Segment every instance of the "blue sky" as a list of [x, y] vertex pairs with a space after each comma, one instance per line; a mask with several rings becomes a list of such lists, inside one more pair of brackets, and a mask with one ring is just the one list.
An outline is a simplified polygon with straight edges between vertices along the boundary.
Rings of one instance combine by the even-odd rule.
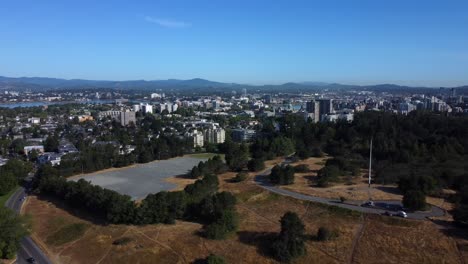
[[379, 83], [436, 86], [468, 85], [468, 1], [371, 0], [301, 1], [290, 0], [260, 1], [253, 0], [185, 1], [90, 1], [4, 0], [0, 6], [0, 76], [30, 76], [117, 80], [144, 79], [148, 80], [173, 78], [186, 79], [199, 77], [216, 81], [256, 84], [307, 81], [317, 81], [365, 84]]

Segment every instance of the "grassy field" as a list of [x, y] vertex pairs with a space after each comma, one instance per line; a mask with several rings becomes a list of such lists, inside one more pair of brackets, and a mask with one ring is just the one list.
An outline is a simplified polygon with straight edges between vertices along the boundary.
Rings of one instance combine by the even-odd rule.
[[[197, 223], [178, 221], [173, 225], [152, 225], [142, 226], [104, 225], [79, 211], [68, 208], [59, 201], [38, 199], [34, 196], [30, 197], [25, 209], [27, 213], [33, 215], [33, 236], [43, 240], [57, 263], [190, 263], [212, 254], [223, 256], [228, 263], [278, 263], [267, 255], [267, 248], [273, 238], [280, 230], [279, 220], [286, 211], [295, 211], [304, 223], [309, 238], [306, 243], [307, 254], [293, 263], [462, 263], [466, 254], [465, 247], [457, 248], [456, 239], [447, 234], [434, 223], [427, 221], [413, 221], [365, 215], [302, 201], [270, 193], [258, 187], [253, 181], [253, 174], [244, 182], [234, 184], [231, 180], [236, 173], [226, 173], [219, 176], [221, 190], [233, 192], [239, 200], [237, 208], [240, 218], [240, 227], [237, 233], [222, 241], [209, 240], [199, 236], [202, 226]], [[327, 227], [338, 236], [330, 241], [320, 242], [313, 239], [319, 227]], [[87, 226], [87, 231], [77, 227], [76, 222]], [[54, 243], [53, 235], [59, 237], [63, 243]], [[73, 235], [66, 235], [68, 229], [73, 230]], [[280, 160], [268, 162], [269, 167]]]
[[74, 241], [81, 237], [85, 232], [88, 229], [89, 225], [84, 223], [72, 223], [74, 224], [69, 224], [64, 226], [54, 233], [47, 237], [46, 242], [51, 245], [58, 246], [62, 245], [69, 242]]
[[19, 187], [20, 186], [18, 186], [13, 189], [13, 190], [8, 193], [4, 195], [0, 196], [0, 206], [4, 206], [4, 205], [9, 198], [14, 194]]

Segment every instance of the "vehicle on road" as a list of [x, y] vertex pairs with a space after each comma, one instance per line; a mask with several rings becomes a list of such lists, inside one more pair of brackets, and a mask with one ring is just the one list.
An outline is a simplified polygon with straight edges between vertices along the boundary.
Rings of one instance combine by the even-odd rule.
[[363, 202], [362, 206], [369, 207], [374, 207], [375, 205], [373, 201], [368, 201], [364, 203]]
[[393, 213], [389, 212], [390, 211], [386, 211], [382, 214], [388, 216], [393, 216]]
[[32, 257], [31, 257], [27, 259], [27, 262], [30, 263], [36, 263], [35, 259]]
[[407, 218], [407, 213], [403, 211], [398, 211], [396, 215], [397, 216], [404, 218]]

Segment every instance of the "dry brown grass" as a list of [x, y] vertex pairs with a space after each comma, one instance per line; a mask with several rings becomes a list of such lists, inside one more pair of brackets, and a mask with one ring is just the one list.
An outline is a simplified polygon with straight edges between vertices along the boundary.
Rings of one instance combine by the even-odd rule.
[[379, 221], [379, 217], [369, 215], [369, 219], [366, 221], [364, 231], [356, 249], [356, 255], [354, 261], [358, 263], [460, 263], [460, 257], [454, 240], [446, 235], [431, 222], [423, 221], [418, 221], [409, 226], [389, 225], [382, 221]]
[[[453, 238], [445, 234], [430, 222], [416, 222], [403, 220], [395, 222], [376, 216], [369, 217], [365, 220], [361, 217], [338, 210], [329, 210], [327, 207], [269, 193], [253, 183], [254, 173], [250, 173], [246, 181], [234, 184], [230, 180], [236, 173], [226, 173], [220, 176], [220, 189], [232, 192], [238, 197], [239, 202], [237, 207], [240, 217], [240, 230], [223, 241], [207, 240], [199, 235], [202, 225], [195, 223], [178, 221], [173, 225], [126, 226], [122, 225], [104, 225], [83, 219], [87, 215], [76, 217], [80, 212], [71, 213], [70, 209], [56, 201], [52, 203], [32, 196], [25, 209], [34, 217], [33, 233], [43, 241], [60, 226], [81, 221], [90, 225], [86, 233], [75, 241], [60, 246], [46, 245], [57, 263], [189, 263], [212, 254], [223, 256], [228, 263], [277, 263], [264, 253], [270, 239], [279, 231], [279, 220], [286, 211], [293, 211], [299, 214], [305, 225], [307, 233], [310, 237], [316, 234], [319, 227], [324, 226], [337, 232], [339, 236], [331, 241], [321, 242], [310, 239], [306, 244], [308, 254], [298, 259], [295, 263], [349, 263], [352, 256], [355, 263], [460, 263], [460, 254]], [[127, 236], [131, 241], [124, 245], [113, 245], [114, 240]], [[281, 160], [268, 162], [269, 167]], [[459, 238], [459, 245], [466, 241]]]
[[[294, 165], [304, 164], [308, 166], [311, 171], [304, 173], [295, 173], [295, 180], [294, 184], [280, 187], [285, 189], [308, 195], [333, 199], [337, 199], [343, 197], [348, 200], [365, 201], [370, 199], [377, 200], [402, 200], [402, 195], [396, 185], [389, 185], [373, 184], [371, 189], [368, 188], [367, 171], [363, 169], [361, 177], [352, 177], [350, 182], [345, 182], [335, 183], [331, 186], [326, 188], [316, 187], [317, 177], [317, 171], [323, 167], [325, 162], [328, 157], [323, 157], [321, 158], [311, 158], [294, 163]], [[446, 210], [452, 210], [454, 206], [452, 203], [445, 201], [445, 199], [434, 197], [427, 197], [427, 202], [440, 207]], [[451, 190], [445, 190], [443, 191], [449, 193]]]

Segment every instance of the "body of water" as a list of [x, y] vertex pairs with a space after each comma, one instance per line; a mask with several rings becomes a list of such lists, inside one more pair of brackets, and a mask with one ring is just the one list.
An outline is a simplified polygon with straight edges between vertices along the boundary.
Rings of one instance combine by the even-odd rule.
[[40, 101], [36, 102], [27, 102], [7, 103], [0, 103], [0, 107], [6, 108], [27, 107], [34, 107], [50, 105], [70, 104], [74, 103], [81, 104], [104, 104], [115, 103], [115, 100], [114, 100], [108, 99], [110, 100], [99, 100], [81, 101], [77, 101], [57, 102]]

